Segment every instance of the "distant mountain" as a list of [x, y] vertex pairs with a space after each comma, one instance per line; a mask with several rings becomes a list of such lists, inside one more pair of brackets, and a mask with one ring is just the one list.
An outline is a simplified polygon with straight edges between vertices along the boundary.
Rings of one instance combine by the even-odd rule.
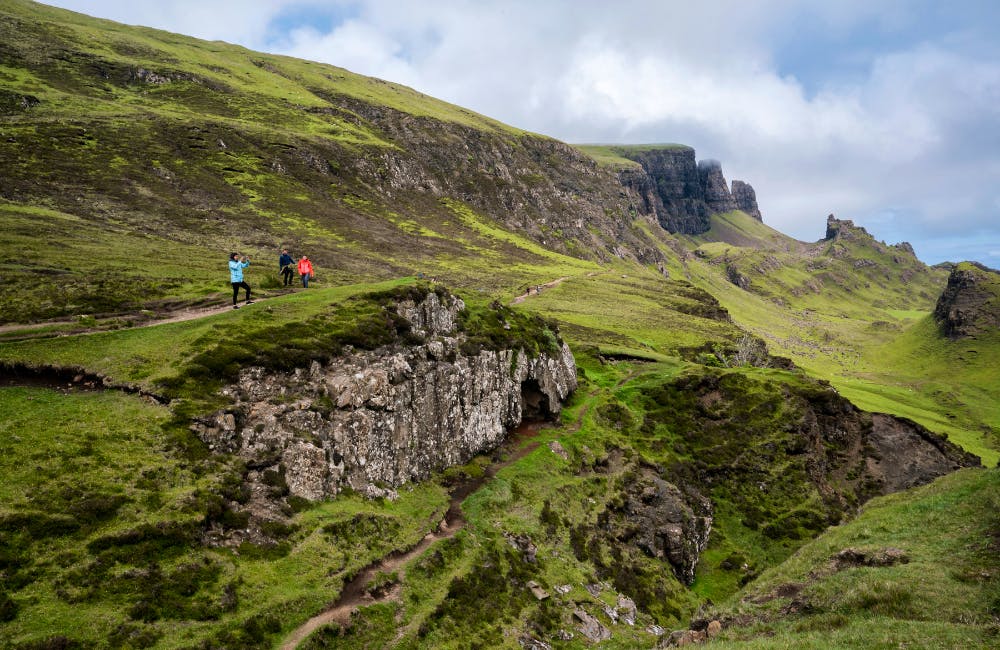
[[682, 145], [579, 145], [580, 149], [606, 164], [615, 167], [623, 185], [637, 193], [641, 200], [641, 212], [654, 214], [659, 224], [670, 233], [697, 235], [709, 231], [711, 215], [740, 210], [758, 220], [762, 219], [753, 188], [746, 182], [734, 180], [730, 189], [722, 172], [721, 163], [713, 160], [696, 161], [694, 148]]

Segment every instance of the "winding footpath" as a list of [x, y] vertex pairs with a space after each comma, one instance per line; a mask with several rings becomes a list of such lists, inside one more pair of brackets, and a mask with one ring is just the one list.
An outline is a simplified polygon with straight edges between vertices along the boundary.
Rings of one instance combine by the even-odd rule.
[[[21, 340], [31, 338], [42, 338], [112, 331], [110, 327], [90, 326], [82, 325], [79, 320], [62, 319], [32, 323], [9, 323], [0, 325], [0, 342]], [[142, 312], [121, 314], [116, 316], [102, 317], [102, 321], [125, 321], [130, 329], [140, 328], [199, 319], [232, 311], [231, 304], [205, 306], [189, 306], [174, 310], [168, 310], [154, 316], [147, 315]], [[528, 297], [538, 294], [539, 290], [553, 288], [571, 277], [564, 276], [539, 285], [535, 288], [530, 287], [527, 292], [513, 298], [510, 305], [523, 303]], [[280, 293], [265, 296], [255, 295], [255, 302], [261, 302], [284, 294]], [[41, 332], [47, 328], [65, 328], [50, 332]], [[591, 271], [587, 277], [597, 274]]]
[[[398, 551], [369, 565], [344, 586], [337, 601], [327, 609], [308, 620], [287, 636], [280, 646], [282, 650], [293, 650], [313, 632], [324, 625], [336, 623], [343, 627], [348, 625], [352, 613], [361, 607], [400, 599], [401, 581], [405, 574], [399, 570], [412, 560], [420, 556], [435, 542], [451, 538], [464, 528], [466, 523], [460, 504], [471, 494], [493, 479], [500, 470], [519, 460], [536, 449], [539, 443], [534, 440], [544, 423], [529, 422], [520, 424], [503, 446], [510, 453], [502, 460], [491, 464], [485, 470], [483, 476], [463, 481], [453, 487], [449, 494], [449, 507], [435, 529], [427, 534], [414, 546], [404, 551]], [[390, 573], [398, 570], [400, 579], [388, 592], [375, 596], [369, 593], [367, 587], [374, 577], [380, 573]]]
[[[294, 650], [312, 633], [324, 625], [335, 623], [343, 627], [349, 626], [351, 615], [360, 607], [386, 602], [397, 602], [401, 600], [402, 582], [405, 576], [404, 566], [424, 553], [433, 543], [450, 538], [464, 528], [467, 523], [461, 509], [462, 502], [471, 494], [493, 479], [500, 470], [516, 462], [538, 448], [539, 442], [535, 439], [544, 423], [538, 422], [522, 422], [501, 447], [509, 453], [503, 459], [488, 466], [481, 477], [466, 480], [453, 487], [449, 494], [449, 508], [435, 529], [427, 534], [414, 546], [404, 551], [398, 551], [372, 563], [345, 585], [338, 600], [327, 609], [312, 617], [288, 635], [281, 645], [281, 650]], [[390, 590], [379, 595], [371, 595], [366, 588], [377, 574], [395, 572], [399, 574], [399, 579]], [[591, 405], [591, 400], [600, 390], [595, 389], [587, 394], [587, 401], [581, 408], [574, 423], [564, 431], [563, 435], [572, 434], [580, 429]], [[636, 375], [634, 369], [616, 383], [616, 388], [626, 383]]]

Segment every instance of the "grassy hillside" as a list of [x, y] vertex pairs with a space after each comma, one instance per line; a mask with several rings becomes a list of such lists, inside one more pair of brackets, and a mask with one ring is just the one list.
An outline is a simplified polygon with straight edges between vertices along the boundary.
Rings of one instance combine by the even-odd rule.
[[713, 217], [713, 230], [700, 237], [685, 237], [695, 256], [686, 261], [687, 278], [719, 299], [738, 322], [765, 340], [773, 354], [787, 356], [814, 375], [830, 380], [844, 395], [863, 408], [905, 416], [944, 433], [994, 466], [1000, 459], [1000, 425], [993, 405], [1000, 401], [1000, 384], [989, 373], [1000, 361], [1000, 347], [992, 334], [954, 342], [946, 337], [930, 316], [945, 285], [947, 271], [926, 266], [906, 251], [877, 241], [861, 229], [847, 228], [855, 236], [807, 244], [793, 240], [738, 212]]
[[625, 156], [625, 154], [652, 150], [671, 149], [691, 149], [686, 145], [669, 143], [667, 144], [631, 145], [609, 144], [579, 144], [574, 146], [594, 159], [601, 165], [615, 170], [630, 169], [641, 169], [641, 164]]
[[[328, 602], [358, 568], [394, 549], [412, 545], [424, 534], [419, 531], [443, 511], [446, 478], [405, 489], [395, 503], [378, 503], [350, 497], [310, 507], [295, 515], [292, 527], [277, 532], [286, 541], [274, 548], [245, 546], [237, 552], [201, 546], [198, 533], [209, 521], [239, 527], [239, 515], [220, 506], [219, 497], [238, 498], [242, 467], [226, 457], [209, 456], [185, 426], [191, 414], [216, 407], [213, 388], [230, 362], [253, 363], [238, 354], [248, 342], [269, 340], [275, 330], [285, 333], [276, 352], [288, 363], [300, 352], [309, 357], [329, 347], [320, 331], [299, 333], [289, 327], [312, 316], [332, 319], [322, 332], [337, 332], [359, 345], [351, 327], [371, 338], [377, 334], [365, 324], [364, 294], [401, 285], [397, 282], [324, 289], [275, 298], [260, 306], [192, 321], [116, 331], [0, 344], [0, 356], [5, 362], [73, 368], [176, 397], [169, 408], [115, 392], [64, 392], [40, 386], [0, 388], [5, 412], [20, 414], [4, 422], [2, 433], [7, 493], [0, 530], [6, 547], [5, 635], [16, 644], [68, 638], [85, 644], [237, 647], [274, 642]], [[482, 557], [507, 556], [503, 534], [518, 529], [513, 520], [497, 520], [498, 507], [508, 516], [535, 511], [558, 490], [553, 480], [590, 493], [594, 481], [569, 474], [550, 475], [549, 456], [537, 452], [511, 473], [542, 472], [546, 480], [520, 478], [521, 486], [489, 507], [469, 504], [470, 532], [446, 546], [444, 577], [432, 574], [405, 586], [416, 591], [406, 618], [424, 622], [415, 637], [422, 645], [435, 637], [447, 581], [470, 575]], [[671, 304], [702, 325], [675, 337], [635, 320], [635, 330], [622, 329], [610, 346], [665, 358], [684, 348], [733, 339], [740, 332], [722, 320], [709, 296], [695, 292]], [[636, 568], [650, 579], [649, 589], [669, 589], [672, 604], [650, 614], [662, 623], [678, 622], [696, 603], [662, 563], [635, 556]], [[571, 560], [534, 574], [547, 582], [590, 578], [593, 569]], [[656, 295], [656, 276], [607, 281], [612, 294], [626, 290]], [[598, 331], [593, 322], [573, 328], [579, 345], [600, 348], [621, 323], [589, 339], [585, 333]], [[677, 317], [682, 312], [651, 301], [634, 305], [649, 319]], [[594, 391], [623, 374], [593, 359]], [[566, 417], [586, 431], [592, 427], [582, 421], [593, 397], [585, 397]], [[211, 361], [210, 373], [191, 384], [176, 378]], [[571, 557], [568, 539], [555, 539], [553, 551]], [[500, 478], [489, 489], [504, 494], [511, 487]], [[511, 609], [504, 616], [527, 616], [527, 610]], [[75, 625], [80, 616], [92, 622], [85, 630]], [[595, 437], [594, 452], [609, 443]], [[469, 303], [480, 306], [485, 300], [469, 295]], [[466, 613], [462, 626], [478, 620]], [[579, 516], [592, 517], [593, 509], [586, 507]], [[537, 523], [532, 513], [529, 523], [532, 534]], [[491, 503], [485, 492], [476, 503]]]
[[917, 490], [872, 501], [855, 521], [830, 530], [775, 569], [767, 571], [728, 605], [710, 613], [728, 622], [713, 648], [757, 648], [896, 647], [947, 648], [996, 647], [999, 640], [998, 615], [1000, 611], [1000, 522], [999, 518], [1000, 470], [987, 471], [962, 471]]
[[[477, 478], [485, 483], [464, 502], [466, 527], [363, 588], [389, 597], [356, 613], [349, 628], [322, 627], [304, 647], [525, 647], [540, 639], [558, 648], [591, 648], [579, 626], [589, 616], [612, 634], [599, 648], [649, 647], [717, 604], [728, 644], [955, 647], [996, 643], [996, 470], [966, 471], [856, 511], [877, 490], [864, 480], [870, 449], [847, 449], [835, 437], [802, 444], [815, 420], [871, 422], [840, 399], [921, 422], [995, 464], [1000, 456], [1000, 334], [949, 340], [930, 317], [947, 272], [926, 267], [903, 247], [887, 246], [851, 225], [815, 245], [798, 242], [740, 213], [713, 216], [713, 229], [699, 237], [675, 238], [635, 211], [614, 173], [633, 165], [614, 144], [570, 148], [401, 87], [325, 65], [103, 21], [19, 0], [0, 5], [0, 323], [0, 473], [0, 646], [15, 648], [270, 648], [342, 595], [365, 566], [418, 544], [449, 508], [449, 490]], [[190, 429], [191, 418], [226, 406], [219, 389], [247, 364], [282, 369], [334, 358], [347, 345], [365, 349], [400, 340], [382, 316], [386, 297], [446, 283], [479, 315], [523, 297], [496, 340], [531, 347], [518, 325], [536, 313], [555, 323], [577, 357], [580, 385], [557, 422], [544, 425], [520, 459], [485, 477], [502, 459], [485, 456], [400, 490], [399, 500], [367, 500], [347, 492], [329, 502], [288, 501], [289, 523], [271, 527], [275, 544], [224, 549], [205, 543], [205, 530], [245, 527], [246, 467], [228, 455], [211, 455]], [[696, 569], [655, 549], [644, 508], [667, 492], [675, 485], [685, 525], [711, 514], [713, 528]], [[249, 308], [138, 328], [182, 308], [227, 305], [226, 257], [231, 249], [251, 254], [248, 280], [265, 300]], [[825, 571], [830, 555], [849, 546], [904, 549], [910, 564]], [[315, 260], [318, 278], [308, 291], [278, 287], [277, 250], [282, 245]], [[266, 485], [278, 495], [288, 487], [277, 474]], [[762, 354], [760, 341], [796, 365]]]
[[620, 196], [614, 177], [566, 145], [524, 132], [405, 88], [327, 65], [248, 51], [244, 48], [103, 21], [25, 1], [0, 6], [0, 120], [5, 136], [0, 143], [0, 213], [6, 226], [0, 233], [0, 246], [15, 253], [0, 265], [0, 322], [16, 322], [144, 309], [160, 310], [176, 302], [215, 299], [226, 281], [224, 262], [230, 250], [245, 252], [271, 272], [251, 278], [256, 285], [275, 284], [278, 251], [283, 245], [314, 260], [320, 284], [424, 274], [500, 292], [512, 285], [540, 283], [589, 266], [580, 260], [614, 260], [613, 247], [656, 249], [664, 234], [643, 229]]

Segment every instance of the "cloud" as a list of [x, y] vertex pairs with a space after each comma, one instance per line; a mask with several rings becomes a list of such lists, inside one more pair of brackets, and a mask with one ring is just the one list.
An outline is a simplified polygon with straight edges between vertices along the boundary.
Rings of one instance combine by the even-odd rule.
[[51, 0], [47, 3], [89, 15], [106, 18], [126, 24], [148, 26], [209, 40], [222, 40], [239, 44], [260, 43], [265, 36], [268, 23], [287, 6], [294, 3], [281, 0], [166, 0], [155, 2], [147, 2], [140, 0]]

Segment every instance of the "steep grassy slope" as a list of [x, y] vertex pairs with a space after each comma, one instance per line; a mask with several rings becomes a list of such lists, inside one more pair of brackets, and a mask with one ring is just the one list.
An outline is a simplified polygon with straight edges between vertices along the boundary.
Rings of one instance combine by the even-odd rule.
[[320, 281], [342, 281], [427, 273], [470, 287], [502, 272], [490, 289], [549, 280], [581, 267], [580, 259], [609, 260], [619, 252], [632, 259], [666, 263], [656, 243], [665, 236], [638, 225], [613, 175], [566, 145], [514, 129], [400, 86], [356, 75], [338, 68], [150, 30], [127, 27], [19, 0], [0, 7], [0, 122], [5, 136], [0, 140], [0, 207], [5, 224], [0, 245], [19, 254], [4, 264], [0, 321], [19, 321], [156, 306], [158, 301], [203, 299], [226, 280], [220, 269], [229, 251], [239, 249], [276, 270], [277, 249], [284, 245], [315, 260]]
[[936, 648], [997, 647], [1000, 606], [1000, 501], [1000, 470], [957, 472], [921, 489], [872, 501], [855, 521], [830, 530], [779, 567], [766, 572], [727, 607], [711, 613], [726, 620], [726, 630], [713, 647], [730, 648], [913, 647]]

